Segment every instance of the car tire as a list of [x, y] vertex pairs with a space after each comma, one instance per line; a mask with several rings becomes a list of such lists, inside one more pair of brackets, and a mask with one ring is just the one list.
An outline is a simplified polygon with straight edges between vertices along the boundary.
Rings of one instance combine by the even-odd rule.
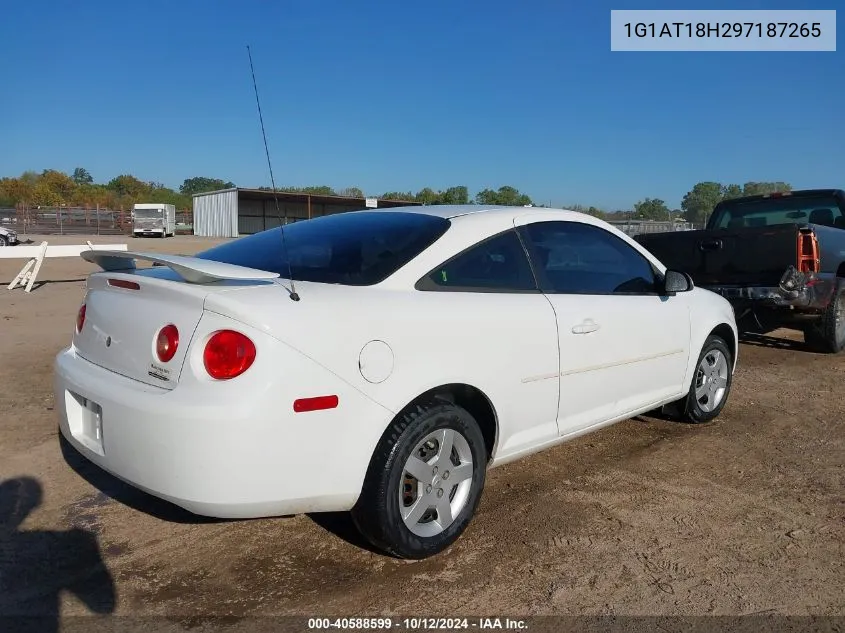
[[0, 235], [0, 247], [4, 247], [8, 245], [7, 237]]
[[[477, 422], [470, 413], [461, 407], [441, 399], [432, 398], [410, 406], [395, 419], [384, 433], [372, 457], [359, 499], [351, 513], [353, 521], [361, 534], [377, 549], [399, 558], [422, 559], [438, 554], [454, 543], [466, 529], [476, 510], [485, 482], [488, 457], [484, 438]], [[445, 455], [446, 442], [450, 442], [451, 450]]]
[[733, 374], [733, 357], [724, 339], [716, 335], [710, 335], [705, 341], [695, 366], [694, 373], [687, 396], [679, 402], [680, 417], [683, 421], [696, 424], [708, 422], [714, 419], [720, 414], [727, 402], [731, 389]]
[[829, 303], [820, 319], [815, 323], [807, 327], [804, 331], [805, 344], [812, 349], [825, 353], [837, 354], [845, 350], [845, 282], [840, 282], [833, 294]]

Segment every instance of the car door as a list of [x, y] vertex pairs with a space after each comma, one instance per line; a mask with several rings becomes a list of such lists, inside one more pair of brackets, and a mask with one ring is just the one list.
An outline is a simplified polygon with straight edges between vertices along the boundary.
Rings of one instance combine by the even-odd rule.
[[625, 239], [598, 225], [575, 221], [538, 221], [535, 216], [534, 221], [526, 219], [520, 229], [531, 256], [540, 285], [555, 310], [558, 327], [560, 360], [560, 398], [558, 414], [558, 428], [561, 435], [575, 433], [681, 394], [690, 348], [690, 321], [689, 306], [685, 295], [661, 296], [659, 274], [646, 257]]
[[[433, 351], [444, 349], [437, 356], [450, 359], [448, 364], [437, 368], [438, 379], [471, 383], [489, 398], [496, 412], [498, 426], [497, 459], [558, 439], [557, 418], [559, 388], [558, 369], [557, 322], [552, 308], [537, 284], [525, 249], [515, 229], [511, 228], [479, 242], [437, 266], [416, 284], [417, 289], [425, 292], [425, 314], [433, 315], [420, 329], [418, 358], [432, 357]], [[433, 340], [422, 333], [433, 329], [438, 333]], [[455, 356], [453, 349], [464, 350], [460, 357]]]

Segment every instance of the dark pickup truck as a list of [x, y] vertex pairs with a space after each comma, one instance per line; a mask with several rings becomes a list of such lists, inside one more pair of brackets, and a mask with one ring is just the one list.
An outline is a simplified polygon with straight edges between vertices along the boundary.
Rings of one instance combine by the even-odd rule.
[[641, 234], [634, 237], [670, 268], [687, 272], [697, 285], [722, 295], [733, 304], [740, 329], [746, 332], [770, 331], [782, 327], [803, 330], [806, 344], [821, 351], [837, 353], [845, 349], [845, 191], [837, 189], [817, 189], [751, 196], [723, 201], [717, 204], [704, 230]]

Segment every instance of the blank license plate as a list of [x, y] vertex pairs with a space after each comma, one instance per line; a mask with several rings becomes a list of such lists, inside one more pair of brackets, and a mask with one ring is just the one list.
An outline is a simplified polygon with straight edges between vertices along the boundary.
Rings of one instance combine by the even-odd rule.
[[68, 403], [68, 421], [73, 435], [85, 446], [101, 455], [104, 455], [103, 438], [102, 409], [97, 403], [77, 394], [69, 394]]

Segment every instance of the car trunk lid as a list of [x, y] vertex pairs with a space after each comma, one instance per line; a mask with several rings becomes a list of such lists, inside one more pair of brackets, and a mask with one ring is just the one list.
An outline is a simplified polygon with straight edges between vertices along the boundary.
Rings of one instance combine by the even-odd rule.
[[[173, 389], [178, 383], [191, 339], [203, 313], [206, 297], [249, 285], [271, 284], [275, 274], [188, 257], [152, 255], [127, 252], [91, 251], [82, 254], [83, 258], [99, 264], [105, 271], [90, 276], [84, 304], [85, 312], [81, 331], [74, 331], [73, 344], [77, 354], [94, 364], [134, 380], [166, 389]], [[157, 340], [162, 328], [172, 324], [178, 330], [178, 343], [173, 357], [162, 360], [157, 353]], [[149, 260], [164, 266], [138, 270], [134, 269], [135, 259]]]

